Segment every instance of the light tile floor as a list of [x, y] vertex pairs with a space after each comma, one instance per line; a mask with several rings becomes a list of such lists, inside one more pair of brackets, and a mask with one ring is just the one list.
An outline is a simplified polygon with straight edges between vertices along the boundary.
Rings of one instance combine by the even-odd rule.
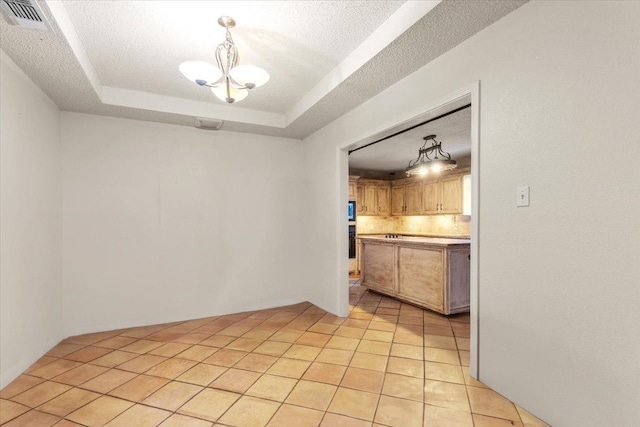
[[210, 427], [215, 426], [253, 427], [363, 427], [367, 426], [416, 427], [468, 427], [545, 426], [541, 421], [469, 376], [469, 315], [443, 316], [367, 291], [354, 280], [350, 289], [350, 314], [348, 318], [336, 317], [308, 303], [266, 310], [71, 337], [58, 344], [19, 377], [0, 392], [0, 423], [3, 427], [44, 426]]

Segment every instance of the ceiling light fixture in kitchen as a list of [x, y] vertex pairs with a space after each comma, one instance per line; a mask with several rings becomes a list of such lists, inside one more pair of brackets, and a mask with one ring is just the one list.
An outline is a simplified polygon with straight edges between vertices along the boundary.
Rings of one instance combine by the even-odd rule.
[[215, 96], [228, 103], [238, 102], [245, 98], [250, 90], [263, 85], [269, 80], [269, 74], [263, 69], [253, 65], [238, 65], [239, 56], [238, 51], [234, 43], [229, 29], [234, 28], [236, 24], [233, 18], [221, 15], [217, 23], [226, 29], [225, 41], [217, 46], [215, 53], [217, 67], [209, 63], [201, 61], [191, 61], [183, 62], [179, 68], [183, 75], [200, 86], [210, 87]]
[[[429, 135], [423, 138], [425, 142], [419, 150], [419, 154], [417, 158], [411, 161], [405, 171], [406, 175], [409, 177], [413, 175], [419, 175], [423, 176], [429, 173], [439, 172], [453, 169], [457, 167], [457, 162], [451, 159], [451, 155], [440, 148], [442, 143], [435, 140], [436, 135]], [[429, 141], [431, 141], [431, 145], [427, 146]]]

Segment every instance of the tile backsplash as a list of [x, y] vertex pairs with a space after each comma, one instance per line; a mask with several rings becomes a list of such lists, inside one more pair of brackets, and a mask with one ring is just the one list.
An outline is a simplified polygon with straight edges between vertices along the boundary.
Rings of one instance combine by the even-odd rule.
[[467, 215], [432, 215], [428, 216], [390, 216], [386, 217], [370, 216], [357, 216], [356, 227], [357, 234], [399, 234], [414, 235], [437, 236], [453, 236], [466, 237], [470, 236], [471, 230], [471, 216]]

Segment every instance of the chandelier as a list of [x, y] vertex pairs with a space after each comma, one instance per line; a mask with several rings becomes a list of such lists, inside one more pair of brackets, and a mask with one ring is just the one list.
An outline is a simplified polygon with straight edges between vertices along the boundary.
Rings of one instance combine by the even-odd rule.
[[[419, 154], [417, 158], [409, 162], [409, 164], [405, 171], [406, 175], [409, 177], [412, 175], [419, 175], [423, 176], [431, 172], [434, 173], [454, 169], [457, 165], [456, 161], [451, 159], [451, 155], [443, 151], [441, 147], [442, 143], [435, 140], [436, 135], [430, 135], [423, 138], [425, 142], [423, 146], [419, 149]], [[431, 145], [427, 146], [429, 141], [431, 141]]]
[[234, 28], [236, 24], [233, 18], [225, 16], [220, 16], [217, 23], [226, 29], [225, 41], [219, 44], [215, 51], [215, 55], [217, 66], [201, 61], [191, 61], [183, 62], [179, 68], [183, 75], [200, 86], [209, 87], [217, 98], [228, 103], [238, 102], [245, 98], [250, 90], [263, 85], [269, 80], [269, 74], [263, 69], [253, 65], [238, 65], [239, 55], [230, 32], [230, 28]]

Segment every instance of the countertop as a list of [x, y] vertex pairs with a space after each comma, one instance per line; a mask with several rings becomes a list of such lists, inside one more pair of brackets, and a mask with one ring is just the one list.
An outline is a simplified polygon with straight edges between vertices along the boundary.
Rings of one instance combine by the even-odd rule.
[[459, 245], [470, 245], [470, 239], [453, 238], [435, 237], [409, 236], [400, 236], [392, 238], [386, 238], [385, 235], [365, 235], [361, 234], [356, 236], [358, 239], [391, 243], [412, 243], [432, 245], [442, 246]]

